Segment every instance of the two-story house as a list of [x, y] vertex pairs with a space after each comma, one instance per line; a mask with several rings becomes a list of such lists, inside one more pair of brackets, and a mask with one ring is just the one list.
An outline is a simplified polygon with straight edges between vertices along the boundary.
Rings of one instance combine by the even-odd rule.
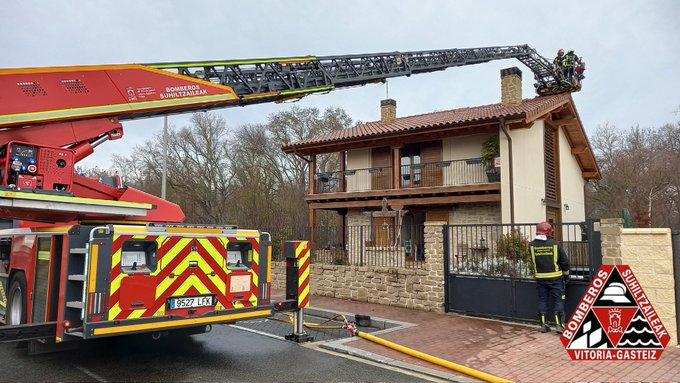
[[[463, 108], [396, 118], [396, 101], [389, 99], [381, 101], [381, 121], [365, 123], [283, 147], [284, 152], [307, 158], [310, 164], [310, 189], [306, 198], [309, 208], [310, 224], [314, 226], [316, 211], [333, 209], [343, 216], [344, 227], [361, 226], [371, 227], [371, 246], [387, 246], [395, 242], [396, 237], [410, 244], [409, 248], [417, 248], [421, 235], [416, 228], [403, 231], [398, 227], [417, 227], [427, 221], [445, 221], [452, 225], [469, 224], [534, 223], [545, 220], [556, 222], [579, 222], [585, 220], [584, 186], [588, 180], [600, 178], [597, 164], [571, 94], [563, 94], [522, 100], [522, 73], [517, 67], [501, 70], [501, 103]], [[316, 155], [335, 152], [339, 154], [339, 172], [316, 172]], [[341, 240], [345, 249], [350, 234], [343, 233]], [[418, 254], [414, 250], [410, 256], [417, 259]]]

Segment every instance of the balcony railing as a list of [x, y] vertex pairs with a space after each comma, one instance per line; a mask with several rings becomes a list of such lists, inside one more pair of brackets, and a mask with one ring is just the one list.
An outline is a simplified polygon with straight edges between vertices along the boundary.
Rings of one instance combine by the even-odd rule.
[[401, 165], [401, 188], [427, 187], [438, 186], [450, 186], [474, 184], [494, 182], [487, 175], [485, 171], [485, 167], [480, 158], [472, 158], [470, 159], [456, 160], [417, 164], [405, 165]]
[[[470, 159], [456, 160], [407, 165], [401, 166], [401, 173], [399, 178], [400, 188], [408, 188], [442, 186], [451, 186], [499, 182], [499, 180], [491, 178], [486, 174], [485, 167], [480, 157]], [[316, 192], [320, 194], [340, 192], [353, 192], [390, 189], [394, 189], [392, 167], [374, 167], [372, 168], [348, 170], [344, 171], [344, 185], [342, 185], [343, 173], [339, 171], [316, 173]]]
[[392, 167], [374, 167], [372, 168], [358, 169], [348, 170], [344, 171], [344, 188], [341, 188], [341, 181], [343, 172], [338, 171], [330, 172], [317, 173], [316, 177], [317, 187], [317, 193], [321, 194], [326, 193], [342, 192], [344, 191], [351, 192], [375, 190], [391, 189], [393, 184]]

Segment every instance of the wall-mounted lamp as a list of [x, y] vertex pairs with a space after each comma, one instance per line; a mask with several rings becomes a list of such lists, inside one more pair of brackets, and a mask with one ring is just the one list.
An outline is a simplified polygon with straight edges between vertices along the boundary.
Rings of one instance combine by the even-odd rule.
[[547, 205], [546, 199], [544, 198], [542, 198], [541, 201], [542, 205], [545, 206]]
[[564, 204], [564, 208], [567, 212], [570, 208], [568, 204]]

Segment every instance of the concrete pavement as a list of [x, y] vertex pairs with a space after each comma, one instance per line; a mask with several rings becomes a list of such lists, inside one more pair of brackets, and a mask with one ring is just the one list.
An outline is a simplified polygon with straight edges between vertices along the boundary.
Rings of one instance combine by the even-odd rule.
[[331, 382], [349, 381], [354, 382], [414, 382], [425, 381], [416, 376], [315, 350], [291, 343], [221, 325], [214, 327], [211, 333], [186, 337], [167, 337], [155, 342], [150, 336], [132, 336], [89, 341], [79, 349], [39, 355], [27, 355], [27, 351], [10, 344], [0, 345], [0, 381], [25, 382], [59, 381], [68, 382], [97, 381], [101, 382], [140, 381], [169, 382], [182, 381], [249, 382], [276, 382], [280, 381]]

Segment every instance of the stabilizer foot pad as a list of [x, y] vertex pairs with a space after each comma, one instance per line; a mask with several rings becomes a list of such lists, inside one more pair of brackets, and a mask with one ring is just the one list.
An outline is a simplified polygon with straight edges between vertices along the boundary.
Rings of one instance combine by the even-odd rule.
[[293, 333], [293, 334], [286, 335], [285, 338], [286, 340], [293, 341], [297, 343], [302, 343], [312, 341], [314, 340], [314, 337], [309, 335], [305, 333], [301, 334], [297, 334]]

